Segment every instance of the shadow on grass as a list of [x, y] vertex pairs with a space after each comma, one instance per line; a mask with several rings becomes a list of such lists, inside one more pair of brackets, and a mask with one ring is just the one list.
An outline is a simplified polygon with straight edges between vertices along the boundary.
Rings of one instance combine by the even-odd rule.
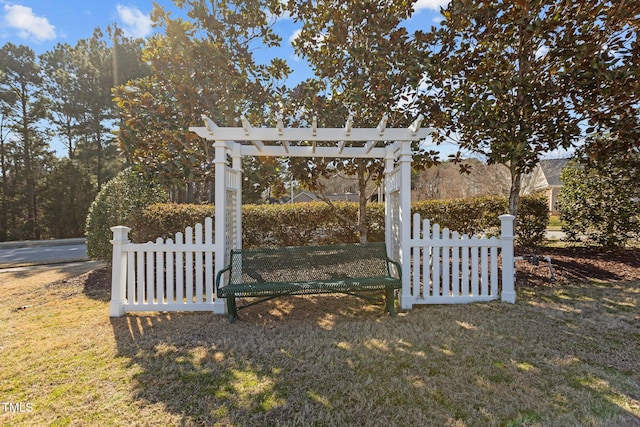
[[105, 302], [109, 302], [111, 298], [111, 267], [103, 267], [89, 272], [88, 271], [86, 278], [83, 278], [84, 282], [83, 292], [89, 298]]
[[422, 306], [395, 318], [382, 315], [382, 308], [351, 297], [330, 296], [282, 298], [241, 311], [242, 320], [229, 326], [224, 317], [210, 314], [167, 314], [133, 315], [111, 320], [119, 355], [130, 360], [137, 403], [144, 406], [161, 404], [184, 425], [309, 425], [532, 425], [640, 425], [640, 368], [637, 356], [640, 352], [639, 283], [606, 287], [549, 289], [527, 290], [516, 305], [493, 303], [462, 306]]

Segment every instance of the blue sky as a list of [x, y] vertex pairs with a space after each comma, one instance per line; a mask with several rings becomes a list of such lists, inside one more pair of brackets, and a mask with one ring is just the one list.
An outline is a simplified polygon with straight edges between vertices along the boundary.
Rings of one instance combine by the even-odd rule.
[[[91, 37], [95, 28], [99, 27], [105, 32], [108, 25], [116, 23], [130, 37], [147, 37], [157, 30], [152, 27], [149, 15], [153, 7], [152, 0], [0, 0], [0, 46], [8, 42], [29, 46], [37, 55], [50, 50], [59, 43], [75, 45], [78, 40]], [[257, 61], [266, 61], [274, 57], [285, 58], [293, 71], [286, 84], [291, 87], [310, 76], [311, 72], [306, 63], [295, 56], [290, 43], [300, 28], [289, 18], [283, 17], [276, 22], [275, 30], [282, 38], [282, 47], [256, 52]], [[420, 28], [427, 29], [441, 21], [439, 7], [447, 4], [450, 0], [417, 0], [414, 6], [416, 13], [406, 24], [410, 32]], [[171, 0], [155, 0], [158, 4], [178, 17], [185, 13], [175, 7]], [[52, 147], [59, 153], [59, 147]]]
[[[38, 54], [51, 49], [58, 43], [75, 44], [77, 40], [90, 37], [97, 26], [104, 31], [108, 25], [115, 23], [129, 36], [138, 37], [146, 37], [155, 31], [149, 18], [153, 5], [151, 0], [18, 0], [14, 1], [0, 0], [0, 45], [10, 42], [29, 46]], [[294, 56], [290, 41], [295, 35], [298, 29], [291, 19], [283, 18], [276, 23], [276, 30], [283, 40], [281, 49], [256, 53], [266, 58], [278, 56], [287, 60], [294, 72], [288, 83], [293, 84], [304, 79], [309, 71], [305, 64]], [[414, 7], [417, 12], [406, 25], [411, 31], [421, 27], [426, 29], [440, 21], [439, 7], [447, 4], [449, 0], [418, 0]], [[170, 0], [155, 0], [158, 4], [177, 15], [182, 14]]]

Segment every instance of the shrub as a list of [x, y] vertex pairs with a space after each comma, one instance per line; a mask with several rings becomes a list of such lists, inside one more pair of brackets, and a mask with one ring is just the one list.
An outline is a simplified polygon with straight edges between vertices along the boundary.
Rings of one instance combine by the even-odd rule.
[[[358, 243], [358, 233], [354, 224], [341, 221], [339, 217], [356, 218], [358, 207], [356, 203], [344, 202], [335, 203], [334, 208], [323, 202], [283, 205], [242, 205], [243, 247], [278, 246], [294, 246], [314, 244]], [[481, 233], [498, 235], [500, 231], [499, 216], [507, 211], [507, 199], [495, 197], [485, 197], [474, 199], [423, 201], [413, 203], [411, 211], [460, 233], [471, 235]], [[136, 213], [131, 222], [136, 232], [132, 234], [133, 239], [139, 242], [152, 241], [159, 237], [167, 238], [189, 226], [203, 222], [207, 216], [214, 217], [215, 207], [210, 205], [192, 205], [154, 204]], [[548, 218], [547, 205], [544, 198], [527, 196], [521, 199], [518, 227], [518, 244], [536, 244], [542, 241]], [[383, 203], [369, 203], [368, 207], [369, 241], [385, 241], [385, 208]]]
[[110, 227], [118, 225], [128, 225], [133, 223], [138, 211], [151, 203], [166, 202], [166, 192], [151, 181], [130, 169], [126, 169], [104, 186], [90, 207], [86, 222], [87, 253], [90, 258], [102, 260], [110, 262], [112, 255], [112, 246], [110, 242], [112, 235]]
[[529, 195], [531, 196], [521, 197], [516, 222], [516, 227], [517, 245], [524, 247], [534, 247], [540, 244], [544, 239], [546, 230], [549, 220], [549, 214], [547, 198], [543, 195]]
[[640, 157], [636, 154], [629, 156], [617, 156], [613, 152], [610, 158], [603, 160], [579, 157], [569, 162], [562, 172], [561, 177], [564, 185], [560, 192], [558, 200], [558, 209], [565, 224], [563, 228], [570, 238], [575, 238], [582, 233], [597, 244], [607, 248], [615, 248], [623, 246], [626, 242], [640, 234], [640, 207], [636, 201], [639, 194], [638, 189], [640, 182]]

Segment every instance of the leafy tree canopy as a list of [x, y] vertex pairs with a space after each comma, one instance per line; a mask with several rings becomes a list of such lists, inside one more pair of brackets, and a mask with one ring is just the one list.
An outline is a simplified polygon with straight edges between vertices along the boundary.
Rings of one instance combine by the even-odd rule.
[[119, 134], [123, 148], [134, 163], [166, 180], [192, 181], [208, 178], [213, 158], [213, 149], [186, 129], [202, 122], [201, 115], [206, 114], [221, 126], [234, 126], [241, 114], [262, 123], [269, 114], [269, 108], [283, 90], [277, 83], [289, 74], [289, 70], [284, 61], [277, 59], [268, 64], [257, 64], [252, 50], [256, 45], [275, 46], [281, 41], [272, 29], [273, 21], [271, 17], [280, 10], [280, 3], [275, 0], [217, 1], [190, 0], [174, 2], [186, 10], [189, 19], [174, 18], [156, 3], [151, 17], [155, 25], [164, 29], [164, 34], [155, 35], [148, 40], [142, 57], [152, 65], [152, 76], [129, 82], [117, 89], [115, 99], [124, 121]]
[[[587, 126], [637, 132], [638, 112], [638, 17], [640, 3], [620, 1], [577, 1], [559, 0], [544, 2], [537, 1], [453, 0], [443, 12], [445, 19], [441, 27], [419, 35], [425, 60], [422, 107], [435, 126], [444, 130], [441, 138], [457, 136], [462, 147], [485, 155], [491, 163], [501, 163], [509, 167], [512, 178], [510, 213], [517, 213], [521, 176], [532, 169], [542, 155], [556, 149], [567, 149], [583, 139]], [[594, 151], [603, 151], [596, 145], [592, 145]]]

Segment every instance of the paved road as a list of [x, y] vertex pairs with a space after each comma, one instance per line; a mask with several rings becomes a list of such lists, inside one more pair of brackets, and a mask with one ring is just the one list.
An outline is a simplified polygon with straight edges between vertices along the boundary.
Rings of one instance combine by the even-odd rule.
[[87, 260], [85, 239], [63, 239], [57, 240], [0, 243], [0, 268], [12, 267], [30, 265], [39, 265], [83, 261]]

